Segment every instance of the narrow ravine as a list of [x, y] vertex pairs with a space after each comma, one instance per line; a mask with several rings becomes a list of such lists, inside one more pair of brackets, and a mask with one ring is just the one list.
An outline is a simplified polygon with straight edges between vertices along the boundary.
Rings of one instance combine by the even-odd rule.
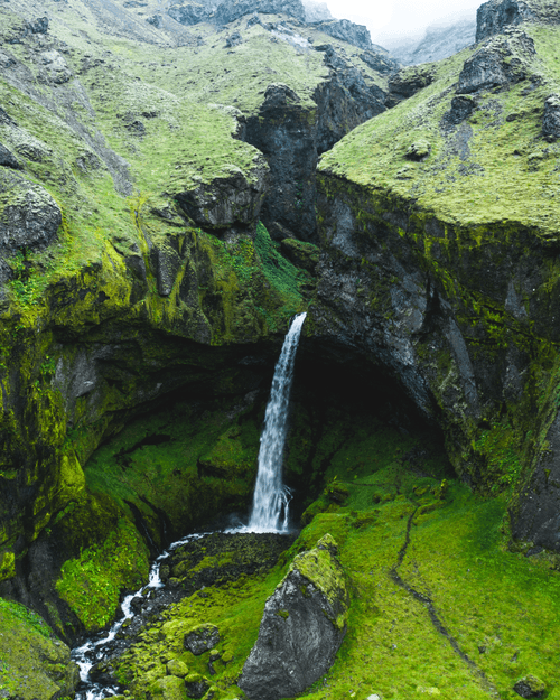
[[485, 674], [467, 654], [461, 650], [456, 639], [449, 632], [444, 625], [438, 612], [432, 600], [429, 596], [418, 591], [411, 586], [402, 578], [398, 572], [399, 567], [401, 566], [408, 549], [410, 542], [410, 537], [413, 520], [420, 506], [417, 506], [411, 514], [408, 519], [404, 542], [399, 551], [397, 561], [391, 569], [389, 574], [393, 582], [404, 590], [416, 600], [426, 607], [432, 624], [437, 631], [446, 638], [453, 650], [467, 665], [480, 681], [483, 688], [495, 698], [501, 698], [497, 689], [491, 681], [489, 681]]

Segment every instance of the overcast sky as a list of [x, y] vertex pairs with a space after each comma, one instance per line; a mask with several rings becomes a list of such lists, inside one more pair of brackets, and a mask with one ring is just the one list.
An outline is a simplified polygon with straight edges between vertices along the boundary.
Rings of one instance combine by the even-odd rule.
[[328, 8], [334, 16], [340, 19], [346, 18], [368, 26], [374, 42], [386, 45], [408, 35], [422, 34], [426, 27], [439, 24], [449, 24], [456, 20], [466, 18], [476, 19], [476, 10], [483, 0], [342, 0], [326, 0]]

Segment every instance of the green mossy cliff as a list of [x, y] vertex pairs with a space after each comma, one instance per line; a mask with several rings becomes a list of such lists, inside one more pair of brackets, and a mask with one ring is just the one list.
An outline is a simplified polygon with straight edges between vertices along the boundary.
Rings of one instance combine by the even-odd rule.
[[[306, 229], [312, 237], [316, 155], [357, 124], [382, 110], [388, 76], [363, 62], [364, 50], [309, 27], [304, 41], [297, 16], [269, 14], [250, 24], [245, 16], [224, 27], [203, 21], [193, 33], [170, 16], [149, 23], [137, 7], [108, 8], [101, 2], [24, 0], [0, 11], [0, 592], [38, 607], [60, 634], [72, 636], [104, 625], [114, 612], [119, 590], [135, 586], [146, 570], [147, 544], [153, 554], [164, 542], [223, 509], [247, 509], [262, 411], [261, 381], [267, 380], [290, 316], [303, 309], [313, 289], [312, 270], [301, 255], [291, 255], [296, 265], [282, 257], [277, 240]], [[97, 448], [136, 418], [181, 399], [190, 423], [183, 433], [148, 424], [141, 438], [118, 448], [125, 451], [157, 432], [174, 444], [165, 459], [141, 457], [127, 475], [127, 456], [93, 455]], [[290, 162], [307, 164], [294, 183], [302, 203], [287, 231], [280, 221], [293, 204], [291, 190], [273, 207], [271, 196]], [[276, 160], [274, 119], [290, 124], [291, 106], [267, 98], [278, 93], [295, 95], [297, 130], [287, 134]], [[98, 577], [103, 592], [102, 612], [82, 606], [76, 592]], [[109, 549], [122, 539], [128, 546], [117, 548], [115, 566], [103, 576], [96, 574]], [[273, 242], [260, 219], [272, 208], [276, 222]], [[248, 142], [258, 123], [264, 154]], [[206, 426], [196, 413], [202, 405], [214, 417]], [[233, 47], [227, 42], [236, 31], [242, 40]], [[250, 411], [246, 422], [230, 418]]]
[[558, 207], [556, 195], [560, 152], [552, 116], [558, 77], [556, 62], [557, 26], [540, 21], [512, 26], [451, 58], [434, 65], [404, 70], [402, 80], [417, 84], [419, 70], [429, 76], [413, 97], [356, 129], [322, 158], [319, 168], [318, 216], [323, 254], [320, 261], [317, 302], [313, 305], [308, 332], [346, 345], [398, 380], [426, 417], [443, 426], [449, 457], [459, 477], [480, 490], [494, 493], [514, 485], [510, 515], [514, 536], [556, 550], [560, 545], [555, 510], [558, 463], [555, 438], [558, 407], [558, 319], [560, 315], [558, 279]]

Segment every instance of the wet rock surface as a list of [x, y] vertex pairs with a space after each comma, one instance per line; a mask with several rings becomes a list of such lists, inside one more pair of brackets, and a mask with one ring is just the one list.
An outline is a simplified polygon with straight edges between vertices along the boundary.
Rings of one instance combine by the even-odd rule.
[[331, 535], [326, 535], [317, 544], [317, 548], [300, 554], [292, 563], [289, 572], [266, 603], [257, 640], [245, 664], [238, 684], [251, 700], [277, 700], [299, 694], [330, 668], [346, 631], [346, 613], [349, 602], [343, 569], [336, 558], [337, 550], [336, 543]]

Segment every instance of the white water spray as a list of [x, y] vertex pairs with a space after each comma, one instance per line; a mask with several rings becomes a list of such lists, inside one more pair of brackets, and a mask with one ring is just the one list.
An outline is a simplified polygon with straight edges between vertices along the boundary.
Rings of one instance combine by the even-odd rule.
[[118, 687], [104, 687], [99, 684], [89, 680], [89, 674], [94, 664], [103, 659], [108, 644], [113, 641], [117, 633], [121, 628], [125, 620], [133, 617], [131, 601], [135, 598], [140, 598], [146, 593], [147, 589], [158, 589], [163, 587], [159, 573], [161, 562], [170, 556], [170, 552], [180, 545], [194, 539], [199, 539], [207, 533], [189, 535], [171, 544], [167, 550], [156, 559], [151, 566], [148, 584], [142, 587], [133, 594], [126, 596], [121, 605], [122, 617], [113, 624], [107, 635], [95, 641], [89, 641], [72, 650], [72, 658], [80, 668], [80, 676], [83, 686], [76, 694], [76, 700], [100, 700], [116, 695], [119, 691]]
[[254, 493], [253, 506], [248, 530], [255, 532], [286, 531], [288, 527], [288, 511], [291, 498], [290, 490], [282, 484], [282, 458], [286, 437], [289, 400], [294, 364], [301, 330], [307, 313], [301, 313], [295, 317], [285, 338], [279, 359], [275, 368], [270, 397], [265, 413], [264, 428], [261, 436], [257, 476]]

